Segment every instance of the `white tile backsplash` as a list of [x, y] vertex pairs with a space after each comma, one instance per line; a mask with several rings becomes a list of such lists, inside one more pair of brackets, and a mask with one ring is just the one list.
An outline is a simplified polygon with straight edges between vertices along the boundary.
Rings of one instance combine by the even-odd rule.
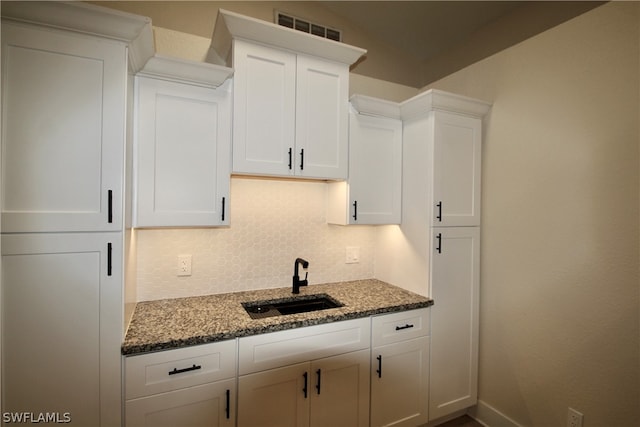
[[[295, 258], [302, 257], [310, 262], [308, 279], [311, 285], [321, 283], [369, 278], [373, 277], [375, 230], [373, 226], [339, 226], [327, 224], [325, 218], [327, 185], [323, 182], [242, 178], [231, 179], [230, 212], [230, 228], [178, 229], [137, 229], [137, 297], [138, 301], [290, 286], [292, 278]], [[192, 254], [192, 275], [188, 277], [177, 277], [178, 258], [180, 254]], [[356, 264], [345, 264], [346, 246], [360, 246], [360, 262]]]

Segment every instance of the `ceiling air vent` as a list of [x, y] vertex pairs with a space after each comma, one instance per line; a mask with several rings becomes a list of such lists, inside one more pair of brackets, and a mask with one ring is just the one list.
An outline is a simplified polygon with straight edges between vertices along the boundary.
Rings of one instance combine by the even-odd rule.
[[334, 28], [332, 28], [290, 15], [275, 10], [275, 19], [277, 24], [286, 27], [321, 37], [341, 42], [341, 31]]

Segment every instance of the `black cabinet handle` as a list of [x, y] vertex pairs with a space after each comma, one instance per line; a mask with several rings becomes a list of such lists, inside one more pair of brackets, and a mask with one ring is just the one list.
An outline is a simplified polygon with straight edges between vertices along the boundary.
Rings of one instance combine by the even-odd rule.
[[358, 202], [356, 201], [353, 202], [354, 213], [352, 217], [353, 217], [354, 221], [357, 221], [357, 210]]
[[440, 233], [438, 233], [436, 237], [437, 241], [436, 251], [439, 253], [443, 252], [442, 251], [442, 234]]
[[173, 375], [187, 372], [201, 369], [202, 367], [199, 365], [193, 364], [191, 367], [179, 369], [175, 368], [171, 371], [168, 372], [168, 375]]
[[438, 212], [436, 216], [436, 219], [440, 222], [442, 222], [442, 201], [441, 201], [437, 203]]
[[319, 369], [316, 371], [317, 377], [317, 385], [316, 383], [317, 394], [320, 395], [321, 391], [321, 369]]
[[303, 390], [304, 398], [307, 398], [308, 396], [308, 374], [306, 371], [303, 375], [304, 381], [304, 385]]
[[226, 198], [224, 197], [222, 197], [222, 206], [221, 221], [225, 221], [225, 206]]
[[406, 324], [403, 326], [396, 326], [395, 330], [397, 331], [407, 329], [412, 328], [415, 326], [412, 324]]
[[382, 356], [380, 355], [375, 358], [378, 360], [378, 368], [376, 371], [378, 375], [378, 378], [381, 378], [382, 376]]
[[300, 156], [301, 160], [300, 165], [300, 169], [303, 170], [304, 168], [304, 149], [301, 149]]
[[292, 168], [292, 148], [289, 148], [288, 153], [288, 159], [289, 157], [288, 166], [289, 170], [293, 169]]
[[112, 276], [112, 243], [109, 242], [107, 245], [107, 276]]
[[113, 192], [112, 190], [108, 190], [108, 223], [113, 223]]
[[230, 391], [228, 388], [226, 391], [226, 405], [225, 410], [227, 420], [228, 419], [230, 419]]

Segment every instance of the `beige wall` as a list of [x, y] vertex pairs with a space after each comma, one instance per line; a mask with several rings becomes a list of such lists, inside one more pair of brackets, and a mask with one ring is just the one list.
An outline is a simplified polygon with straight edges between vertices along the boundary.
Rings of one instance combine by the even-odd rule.
[[637, 426], [640, 419], [639, 240], [639, 41], [639, 3], [627, 2], [610, 3], [436, 82], [432, 87], [491, 101], [494, 107], [486, 121], [486, 137], [483, 147], [483, 168], [480, 357], [479, 399], [523, 426], [565, 426], [568, 406], [584, 412], [584, 426]]
[[114, 1], [92, 1], [92, 3], [150, 17], [155, 26], [210, 39], [212, 34], [218, 11], [221, 8], [268, 21], [273, 22], [275, 9], [303, 18], [336, 27], [343, 31], [343, 42], [369, 50], [366, 57], [357, 63], [352, 72], [362, 75], [395, 82], [417, 88], [421, 86], [420, 62], [406, 54], [401, 53], [382, 41], [369, 37], [360, 29], [322, 6], [309, 1], [224, 1], [220, 2], [214, 1]]

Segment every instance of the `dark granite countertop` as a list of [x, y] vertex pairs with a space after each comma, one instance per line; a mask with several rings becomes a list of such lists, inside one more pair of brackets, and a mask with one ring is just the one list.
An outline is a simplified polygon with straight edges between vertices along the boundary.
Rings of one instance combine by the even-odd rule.
[[286, 299], [293, 297], [291, 287], [152, 301], [137, 303], [121, 350], [124, 356], [207, 343], [240, 337], [369, 316], [382, 313], [395, 312], [427, 307], [434, 303], [431, 299], [375, 279], [306, 286], [300, 289], [300, 296], [307, 295], [326, 294], [345, 305], [341, 307], [305, 313], [285, 315], [252, 320], [241, 304], [254, 301]]

